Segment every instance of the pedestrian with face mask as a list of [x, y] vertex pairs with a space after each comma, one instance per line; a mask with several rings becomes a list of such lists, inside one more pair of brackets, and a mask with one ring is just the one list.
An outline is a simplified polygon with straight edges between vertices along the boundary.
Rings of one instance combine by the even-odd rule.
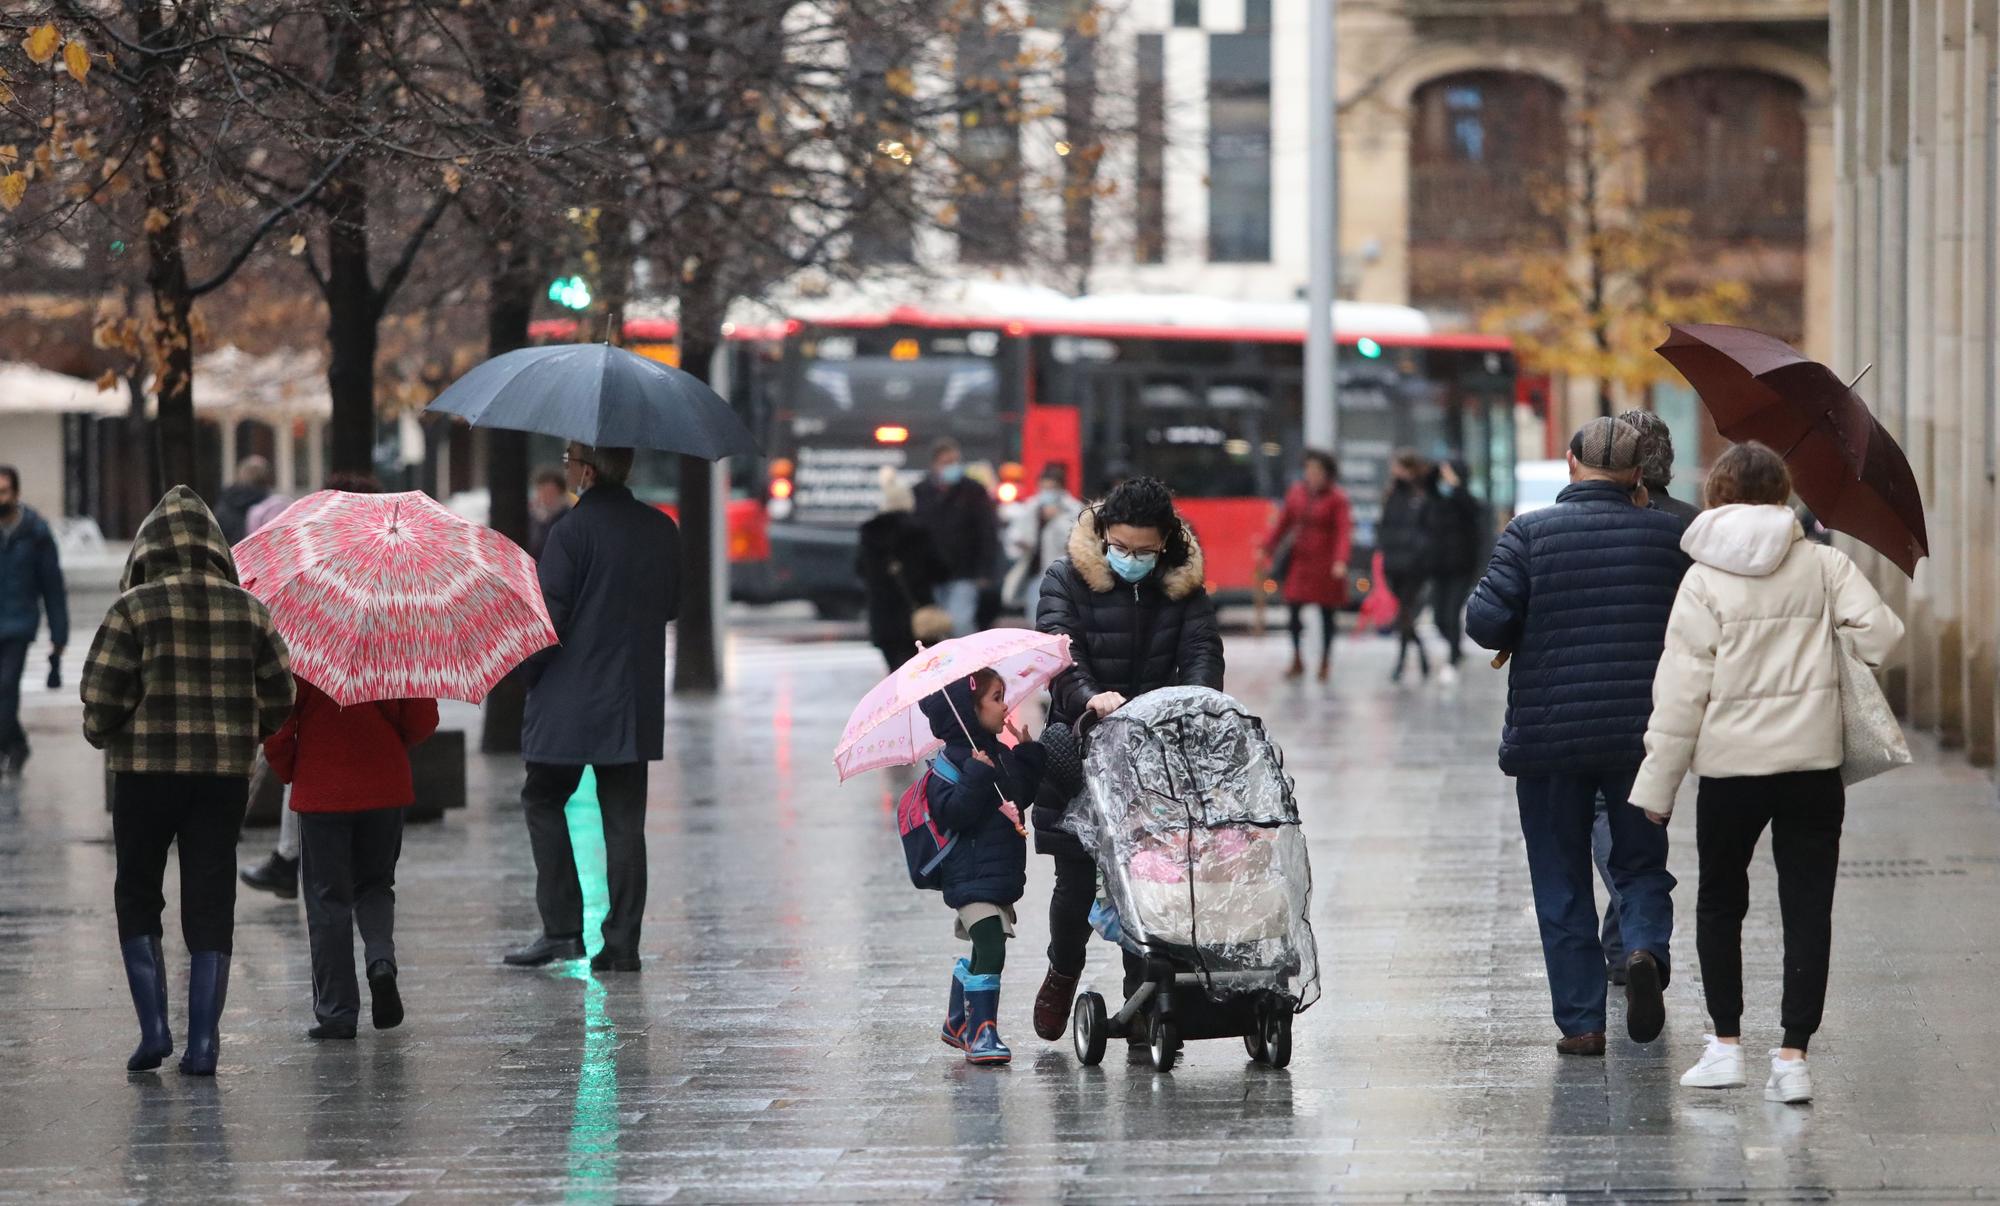
[[1009, 526], [1006, 541], [1008, 553], [1014, 560], [1002, 593], [1009, 599], [1017, 599], [1030, 626], [1035, 621], [1045, 569], [1064, 555], [1069, 535], [1083, 504], [1067, 489], [1068, 469], [1062, 462], [1052, 462], [1042, 470], [1036, 494], [1020, 504]]
[[952, 617], [955, 635], [962, 636], [978, 631], [980, 594], [992, 584], [999, 555], [998, 523], [994, 503], [986, 488], [967, 477], [963, 454], [957, 442], [945, 438], [933, 446], [930, 474], [915, 487], [915, 516], [930, 534], [936, 550], [946, 567], [947, 577], [936, 588], [937, 601]]
[[[1205, 590], [1205, 565], [1199, 540], [1176, 511], [1168, 487], [1150, 477], [1135, 477], [1119, 485], [1102, 501], [1081, 511], [1069, 534], [1064, 557], [1050, 566], [1043, 581], [1036, 628], [1068, 637], [1074, 664], [1053, 681], [1050, 726], [1072, 724], [1089, 712], [1103, 718], [1145, 692], [1172, 686], [1224, 687], [1224, 654], [1213, 601]], [[1036, 850], [1056, 859], [1056, 884], [1050, 904], [1049, 969], [1034, 1005], [1036, 1034], [1051, 1041], [1062, 1037], [1085, 961], [1091, 907], [1096, 897], [1096, 865], [1076, 837], [1059, 827], [1067, 801], [1044, 792], [1032, 811]], [[1138, 984], [1140, 967], [1126, 956], [1126, 993]]]

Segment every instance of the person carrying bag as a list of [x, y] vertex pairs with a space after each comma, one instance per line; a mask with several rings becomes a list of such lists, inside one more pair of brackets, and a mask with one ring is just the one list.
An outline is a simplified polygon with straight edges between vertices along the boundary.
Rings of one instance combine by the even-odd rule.
[[1749, 901], [1748, 869], [1765, 827], [1771, 829], [1785, 939], [1781, 1046], [1773, 1051], [1766, 1100], [1794, 1105], [1813, 1097], [1805, 1050], [1822, 1019], [1830, 956], [1832, 910], [1847, 786], [1910, 760], [1908, 750], [1871, 673], [1901, 641], [1903, 625], [1844, 553], [1808, 541], [1788, 503], [1792, 481], [1783, 459], [1767, 446], [1746, 442], [1720, 456], [1707, 481], [1707, 508], [1688, 528], [1681, 545], [1695, 563], [1679, 587], [1653, 689], [1654, 705], [1645, 737], [1646, 758], [1629, 798], [1659, 825], [1669, 822], [1680, 780], [1690, 768], [1699, 776], [1696, 829], [1699, 864], [1697, 939], [1706, 1003], [1714, 1028], [1701, 1059], [1681, 1078], [1684, 1087], [1717, 1089], [1743, 1086], [1741, 929]]

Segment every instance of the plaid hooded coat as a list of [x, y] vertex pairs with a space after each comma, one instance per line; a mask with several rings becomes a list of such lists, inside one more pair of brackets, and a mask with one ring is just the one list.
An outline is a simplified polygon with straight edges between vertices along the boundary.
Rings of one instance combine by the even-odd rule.
[[286, 648], [263, 604], [240, 586], [233, 558], [217, 521], [199, 497], [185, 485], [172, 488], [142, 523], [121, 581], [122, 594], [109, 610], [89, 652], [81, 682], [86, 740], [106, 752], [108, 768], [117, 772], [248, 775], [260, 742], [283, 726], [293, 706], [294, 689]]

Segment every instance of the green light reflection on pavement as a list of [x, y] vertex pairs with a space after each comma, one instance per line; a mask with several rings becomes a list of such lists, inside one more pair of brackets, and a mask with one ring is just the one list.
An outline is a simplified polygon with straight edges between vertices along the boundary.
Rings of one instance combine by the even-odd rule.
[[[615, 1201], [619, 1128], [617, 1050], [617, 1030], [606, 1010], [606, 989], [583, 961], [564, 965], [564, 972], [583, 983], [584, 1035], [569, 1138], [567, 1202], [608, 1203]], [[584, 903], [584, 934], [588, 954], [594, 955], [602, 948], [601, 926], [609, 907], [605, 844], [593, 770], [587, 770], [565, 810]]]

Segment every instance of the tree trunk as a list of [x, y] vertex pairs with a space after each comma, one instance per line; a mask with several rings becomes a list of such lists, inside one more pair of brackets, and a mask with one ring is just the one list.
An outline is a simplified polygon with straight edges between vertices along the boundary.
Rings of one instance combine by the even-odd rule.
[[[713, 533], [712, 481], [715, 465], [698, 457], [681, 456], [679, 470], [679, 510], [682, 545], [681, 609], [676, 628], [674, 692], [684, 694], [714, 693], [721, 688], [721, 669], [718, 654], [718, 620], [713, 603], [716, 548]], [[680, 349], [683, 369], [705, 382], [711, 377], [713, 358], [722, 341], [719, 316], [689, 305], [689, 291], [682, 293], [680, 315]]]
[[[489, 269], [487, 312], [488, 356], [494, 357], [527, 345], [535, 298], [534, 262], [524, 224], [523, 197], [515, 174], [503, 168], [486, 194], [487, 224], [494, 247]], [[473, 47], [479, 66], [483, 113], [492, 137], [503, 142], [519, 137], [523, 67], [515, 42], [504, 34], [499, 13], [472, 23]], [[523, 546], [528, 536], [529, 461], [527, 433], [488, 428], [480, 430], [486, 445], [485, 483], [489, 492], [489, 526]], [[519, 753], [527, 687], [518, 672], [504, 677], [488, 695], [482, 717], [481, 748], [484, 753]]]
[[[489, 288], [488, 313], [488, 355], [493, 356], [527, 345], [534, 300], [532, 266], [514, 199], [505, 199], [498, 221], [500, 230]], [[529, 463], [527, 433], [484, 428], [490, 526], [517, 543], [526, 544], [528, 523]], [[482, 719], [481, 750], [487, 753], [519, 753], [527, 687], [517, 672], [504, 677], [488, 695]]]
[[159, 476], [165, 485], [196, 484], [198, 464], [193, 396], [192, 301], [182, 240], [182, 183], [172, 138], [181, 47], [161, 44], [166, 23], [160, 0], [140, 5], [135, 18], [139, 44], [147, 48], [138, 96], [138, 116], [146, 158], [143, 171], [148, 257], [147, 277], [153, 310], [147, 339], [153, 355], [159, 401], [157, 423]]
[[372, 473], [376, 428], [374, 369], [377, 350], [379, 309], [369, 266], [368, 203], [364, 165], [352, 160], [328, 184], [329, 225], [326, 288], [330, 356], [328, 383], [331, 400], [331, 469], [339, 472]]

